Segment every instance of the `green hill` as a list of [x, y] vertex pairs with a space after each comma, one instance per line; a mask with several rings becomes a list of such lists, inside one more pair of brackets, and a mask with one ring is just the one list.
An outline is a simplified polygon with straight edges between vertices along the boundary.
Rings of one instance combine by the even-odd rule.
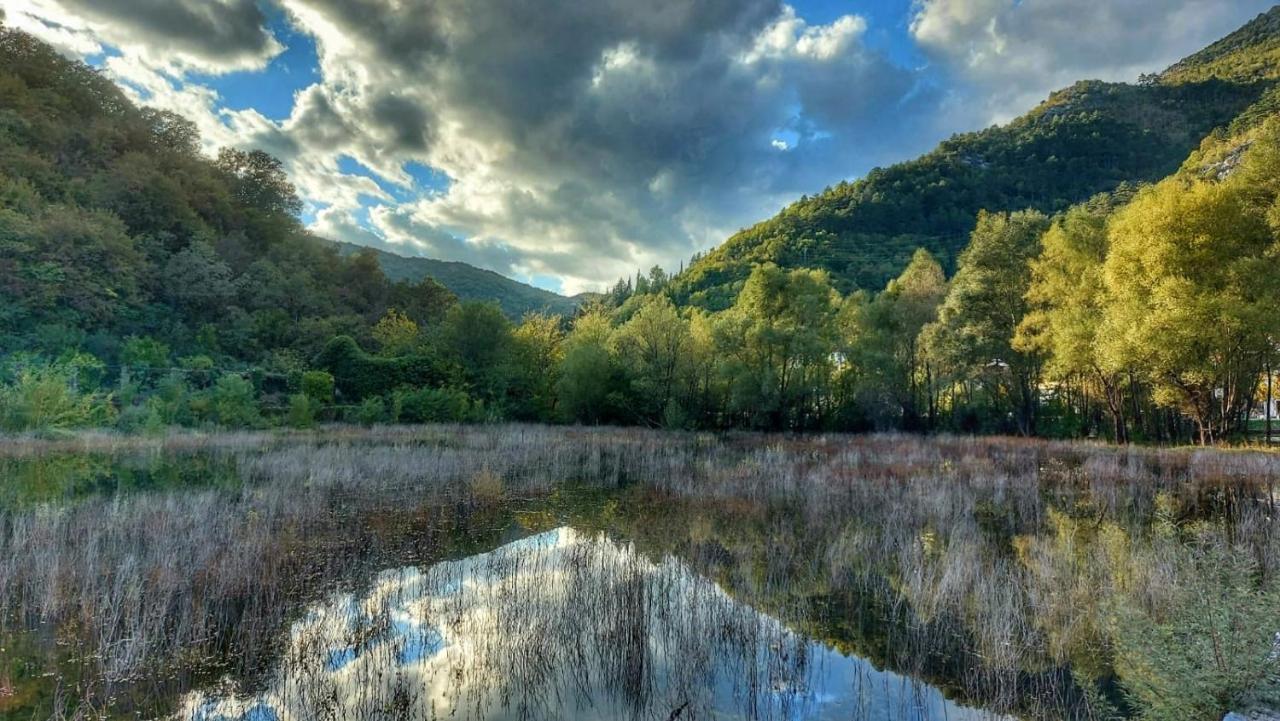
[[37, 351], [52, 356], [83, 350], [109, 363], [120, 362], [132, 337], [169, 349], [174, 357], [202, 355], [224, 363], [248, 361], [289, 365], [314, 355], [333, 336], [344, 333], [368, 341], [371, 326], [391, 306], [426, 320], [447, 299], [436, 284], [390, 283], [375, 264], [340, 257], [331, 244], [306, 232], [295, 216], [302, 205], [279, 162], [265, 153], [224, 150], [215, 160], [202, 155], [196, 126], [176, 114], [136, 106], [102, 74], [22, 32], [0, 25], [0, 352]]
[[845, 182], [794, 203], [773, 218], [741, 231], [695, 262], [670, 285], [677, 302], [715, 309], [729, 306], [753, 266], [768, 261], [784, 267], [813, 267], [827, 270], [840, 290], [878, 289], [901, 271], [916, 248], [930, 249], [949, 269], [972, 229], [979, 211], [1034, 209], [1053, 214], [1124, 183], [1152, 182], [1172, 174], [1207, 135], [1243, 116], [1259, 116], [1272, 111], [1279, 97], [1271, 91], [1280, 68], [1275, 56], [1280, 39], [1280, 11], [1265, 14], [1222, 41], [1137, 85], [1085, 80], [1054, 94], [1032, 111], [1006, 125], [952, 137], [919, 159], [872, 171], [856, 182]]
[[[548, 312], [565, 316], [572, 316], [578, 305], [577, 300], [563, 296], [513, 280], [495, 272], [475, 267], [465, 263], [418, 257], [407, 257], [374, 248], [383, 272], [391, 281], [419, 282], [426, 278], [432, 278], [450, 290], [461, 300], [497, 301], [506, 315], [517, 320], [527, 312]], [[345, 258], [366, 249], [362, 246], [338, 241], [339, 254]]]

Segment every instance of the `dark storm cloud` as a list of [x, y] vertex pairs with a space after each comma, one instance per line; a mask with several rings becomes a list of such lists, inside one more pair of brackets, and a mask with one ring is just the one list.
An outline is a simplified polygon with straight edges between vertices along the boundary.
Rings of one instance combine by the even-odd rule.
[[157, 52], [169, 51], [182, 56], [199, 69], [213, 71], [256, 66], [279, 51], [280, 47], [266, 27], [266, 18], [256, 0], [56, 0], [64, 9], [87, 19], [111, 23], [108, 37], [114, 44], [145, 46]]
[[[299, 137], [331, 138], [318, 127], [350, 129], [346, 152], [390, 179], [404, 181], [399, 164], [412, 159], [437, 167], [455, 180], [449, 191], [401, 210], [397, 224], [385, 213], [376, 230], [402, 241], [416, 233], [430, 246], [428, 227], [449, 228], [471, 240], [449, 250], [482, 264], [509, 263], [521, 268], [595, 283], [656, 261], [672, 265], [710, 239], [775, 209], [782, 199], [866, 170], [862, 156], [880, 156], [879, 145], [899, 146], [914, 122], [885, 122], [884, 106], [897, 107], [911, 95], [918, 78], [862, 46], [863, 21], [849, 16], [829, 26], [812, 27], [775, 0], [674, 0], [546, 4], [511, 0], [443, 0], [415, 3], [411, 11], [391, 0], [285, 0], [292, 18], [316, 36], [324, 82], [301, 99], [288, 131]], [[782, 152], [770, 142], [775, 132], [808, 128], [794, 152]], [[823, 153], [806, 154], [809, 137], [822, 137]], [[342, 118], [341, 125], [315, 110], [323, 105]], [[496, 257], [494, 247], [513, 255]], [[876, 149], [859, 141], [874, 138]]]

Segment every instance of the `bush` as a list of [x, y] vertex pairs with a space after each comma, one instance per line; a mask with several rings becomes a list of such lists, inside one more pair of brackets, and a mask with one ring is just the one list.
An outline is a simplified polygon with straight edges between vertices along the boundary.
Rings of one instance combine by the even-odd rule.
[[116, 428], [125, 433], [138, 433], [150, 435], [158, 435], [164, 431], [166, 424], [155, 404], [148, 403], [144, 405], [135, 405], [125, 408], [120, 414], [116, 423]]
[[313, 428], [316, 424], [316, 415], [319, 403], [305, 394], [301, 393], [290, 396], [289, 405], [286, 421], [287, 425], [294, 428]]
[[76, 358], [66, 362], [48, 364], [38, 361], [25, 362], [11, 374], [11, 380], [0, 387], [0, 428], [11, 431], [67, 429], [109, 424], [114, 420], [115, 410], [109, 395], [81, 392], [79, 383], [81, 362], [97, 363], [91, 359]]
[[186, 382], [196, 388], [206, 388], [214, 381], [214, 370], [215, 365], [214, 360], [205, 354], [179, 358], [179, 365], [185, 372]]
[[472, 405], [466, 393], [460, 390], [451, 388], [422, 388], [414, 390], [401, 390], [396, 395], [396, 401], [399, 409], [398, 420], [409, 423], [431, 423], [464, 421], [469, 419]]
[[165, 425], [189, 425], [194, 421], [190, 404], [191, 396], [188, 380], [189, 376], [184, 377], [183, 372], [173, 372], [161, 380], [157, 385], [155, 393], [148, 399], [148, 406], [155, 410]]
[[351, 336], [337, 336], [330, 341], [316, 359], [316, 365], [332, 373], [337, 390], [348, 403], [372, 396], [383, 395], [403, 386], [431, 386], [443, 384], [449, 376], [446, 367], [439, 359], [429, 355], [412, 355], [390, 358], [383, 358], [366, 354]]
[[325, 371], [319, 370], [305, 371], [301, 377], [301, 392], [310, 399], [321, 404], [331, 404], [334, 398], [335, 382], [333, 375]]
[[256, 394], [252, 383], [238, 374], [228, 373], [220, 377], [210, 394], [210, 408], [215, 422], [222, 426], [242, 428], [259, 426], [261, 422], [256, 400]]
[[371, 397], [366, 399], [355, 409], [355, 420], [359, 423], [366, 426], [371, 426], [381, 422], [386, 418], [386, 408], [383, 399], [379, 397]]

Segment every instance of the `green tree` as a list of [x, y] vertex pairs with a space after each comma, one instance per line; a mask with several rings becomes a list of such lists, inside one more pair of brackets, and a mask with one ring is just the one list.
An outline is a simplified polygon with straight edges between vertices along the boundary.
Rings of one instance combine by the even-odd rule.
[[836, 313], [839, 299], [823, 271], [809, 270], [786, 271], [770, 264], [755, 268], [733, 307], [721, 315], [717, 324], [717, 345], [725, 360], [722, 369], [729, 377], [730, 411], [758, 426], [780, 428], [812, 426], [820, 417], [831, 370]]
[[840, 314], [846, 375], [852, 378], [854, 399], [874, 418], [882, 424], [912, 429], [920, 427], [923, 407], [932, 423], [935, 413], [933, 369], [919, 342], [922, 329], [937, 318], [937, 310], [948, 289], [944, 271], [928, 251], [920, 248], [899, 277], [889, 282], [885, 290], [870, 300], [860, 293], [847, 297]]
[[516, 410], [518, 417], [530, 420], [550, 420], [554, 415], [556, 404], [556, 388], [560, 366], [564, 356], [562, 320], [559, 316], [539, 313], [530, 313], [525, 315], [520, 325], [514, 329], [516, 384], [519, 390], [519, 404]]
[[311, 428], [315, 426], [317, 413], [319, 404], [305, 393], [298, 393], [290, 396], [286, 419], [286, 424], [290, 427], [300, 429]]
[[1012, 343], [1016, 328], [1028, 311], [1026, 296], [1031, 280], [1030, 261], [1039, 253], [1040, 241], [1049, 221], [1036, 210], [1011, 213], [981, 213], [967, 249], [960, 256], [958, 269], [938, 313], [938, 320], [926, 327], [924, 339], [930, 356], [939, 367], [948, 368], [957, 382], [976, 383], [989, 394], [994, 412], [1012, 411], [1020, 434], [1035, 434], [1042, 360], [1039, 352], [1015, 350]]
[[236, 373], [224, 373], [209, 392], [210, 408], [213, 418], [218, 425], [229, 428], [252, 428], [261, 424], [255, 389], [251, 381]]
[[406, 315], [395, 308], [389, 308], [373, 328], [372, 333], [374, 339], [378, 342], [383, 354], [390, 356], [402, 355], [411, 350], [419, 341], [421, 335], [418, 324]]
[[171, 257], [164, 267], [162, 284], [166, 298], [195, 320], [215, 318], [236, 292], [231, 277], [231, 270], [217, 255], [213, 248], [206, 243], [197, 241]]
[[612, 335], [614, 353], [625, 370], [632, 386], [632, 395], [638, 416], [651, 423], [658, 423], [677, 400], [677, 396], [688, 361], [687, 356], [691, 340], [689, 327], [669, 299], [660, 295], [651, 295], [646, 298], [637, 312]]
[[1105, 368], [1098, 353], [1105, 311], [1109, 301], [1103, 271], [1108, 251], [1107, 221], [1113, 206], [1109, 200], [1101, 198], [1093, 203], [1074, 207], [1055, 222], [1043, 236], [1041, 253], [1031, 264], [1031, 282], [1027, 292], [1028, 312], [1017, 328], [1013, 348], [1024, 353], [1039, 354], [1046, 359], [1046, 376], [1060, 383], [1082, 382], [1095, 389], [1104, 401], [1111, 420], [1113, 440], [1122, 443], [1128, 440], [1125, 418], [1125, 391], [1129, 374], [1125, 367]]
[[594, 308], [576, 318], [571, 332], [565, 341], [557, 386], [560, 411], [567, 420], [593, 424], [618, 419], [617, 408], [621, 401], [622, 377], [608, 345], [612, 330], [608, 315], [603, 309]]
[[10, 431], [53, 430], [110, 424], [116, 414], [109, 396], [84, 389], [85, 380], [101, 368], [97, 360], [87, 356], [76, 356], [59, 362], [49, 363], [36, 358], [15, 358], [0, 376], [8, 378], [0, 383], [0, 428]]
[[300, 390], [306, 396], [319, 404], [328, 404], [333, 402], [335, 390], [335, 379], [330, 373], [318, 370], [304, 371], [301, 377]]
[[1276, 147], [1279, 124], [1272, 122], [1244, 155], [1240, 169], [1221, 181], [1183, 174], [1140, 192], [1132, 203], [1117, 213], [1109, 228], [1111, 250], [1105, 265], [1105, 283], [1110, 294], [1101, 341], [1102, 364], [1111, 372], [1135, 366], [1151, 385], [1156, 403], [1178, 409], [1195, 423], [1200, 443], [1219, 441], [1239, 427], [1280, 329], [1280, 249], [1276, 241], [1276, 205], [1280, 155]]
[[461, 369], [464, 376], [479, 398], [492, 402], [505, 403], [514, 370], [512, 366], [514, 345], [511, 323], [502, 312], [497, 303], [469, 301], [454, 306], [447, 312], [439, 330], [439, 339], [443, 350]]
[[294, 216], [301, 212], [302, 204], [280, 161], [264, 151], [258, 150], [245, 151], [233, 148], [222, 148], [217, 156], [216, 167], [232, 178], [232, 193], [236, 199], [247, 206], [265, 214]]

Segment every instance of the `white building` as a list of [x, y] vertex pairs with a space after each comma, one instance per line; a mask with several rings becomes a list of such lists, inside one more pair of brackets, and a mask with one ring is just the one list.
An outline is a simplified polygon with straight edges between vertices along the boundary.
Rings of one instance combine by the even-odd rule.
[[[1271, 407], [1270, 417], [1276, 424], [1280, 428], [1280, 393], [1270, 401]], [[1253, 418], [1259, 420], [1265, 420], [1268, 416], [1266, 399], [1258, 404], [1254, 412]]]

